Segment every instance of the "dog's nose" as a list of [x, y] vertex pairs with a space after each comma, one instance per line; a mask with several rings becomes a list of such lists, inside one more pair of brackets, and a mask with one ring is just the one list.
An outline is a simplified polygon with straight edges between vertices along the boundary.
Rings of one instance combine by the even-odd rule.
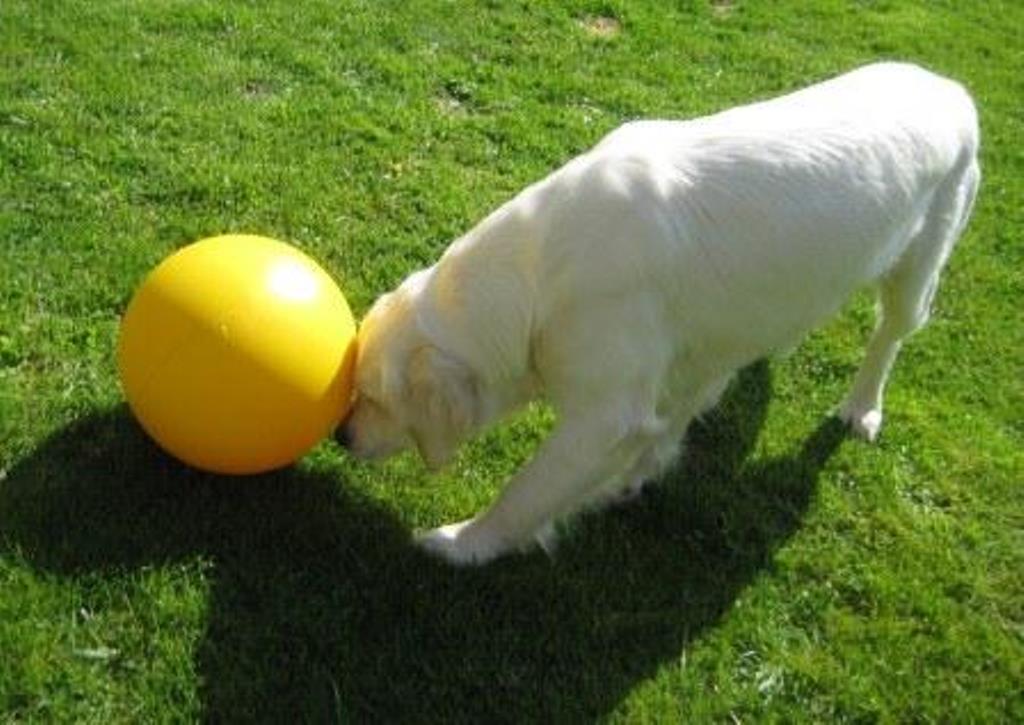
[[335, 430], [334, 438], [338, 444], [347, 449], [351, 446], [352, 438], [351, 433], [348, 426], [343, 423]]

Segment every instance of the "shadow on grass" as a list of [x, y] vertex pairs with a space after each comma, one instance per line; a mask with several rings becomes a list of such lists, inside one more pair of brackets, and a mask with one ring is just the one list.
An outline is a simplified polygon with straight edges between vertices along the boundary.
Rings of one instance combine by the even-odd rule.
[[667, 480], [630, 506], [580, 519], [553, 562], [540, 555], [512, 558], [479, 570], [450, 570], [417, 552], [394, 515], [341, 480], [295, 469], [246, 480], [222, 479], [188, 470], [156, 451], [122, 409], [89, 418], [54, 436], [12, 470], [0, 489], [0, 544], [15, 545], [35, 567], [67, 577], [135, 569], [202, 557], [212, 561], [207, 629], [197, 654], [206, 718], [218, 721], [457, 721], [588, 720], [612, 710], [631, 689], [714, 625], [798, 527], [815, 493], [818, 474], [844, 436], [837, 422], [824, 423], [792, 456], [748, 464], [746, 459], [764, 420], [771, 391], [769, 366], [761, 363], [743, 372], [717, 412], [692, 429], [687, 455]]

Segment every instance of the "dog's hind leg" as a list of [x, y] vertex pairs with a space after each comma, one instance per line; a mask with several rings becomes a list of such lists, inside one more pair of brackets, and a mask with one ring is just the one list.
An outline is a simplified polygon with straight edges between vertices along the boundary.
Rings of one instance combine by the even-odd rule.
[[879, 282], [879, 322], [868, 345], [864, 360], [857, 374], [851, 390], [839, 411], [840, 418], [851, 426], [856, 434], [868, 440], [876, 439], [882, 423], [883, 394], [887, 379], [904, 339], [927, 323], [941, 271], [969, 217], [980, 178], [977, 162], [972, 160], [950, 176], [938, 188], [918, 232], [911, 241], [903, 255]]

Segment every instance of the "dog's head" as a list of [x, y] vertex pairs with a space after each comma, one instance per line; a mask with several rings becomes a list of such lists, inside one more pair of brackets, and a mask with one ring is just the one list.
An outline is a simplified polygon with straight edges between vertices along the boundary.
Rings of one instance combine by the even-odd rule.
[[423, 327], [417, 303], [420, 285], [414, 276], [395, 291], [380, 297], [360, 325], [355, 386], [355, 399], [352, 411], [336, 432], [337, 440], [359, 458], [382, 459], [414, 446], [431, 469], [442, 467], [478, 425], [478, 383], [469, 367], [431, 340]]

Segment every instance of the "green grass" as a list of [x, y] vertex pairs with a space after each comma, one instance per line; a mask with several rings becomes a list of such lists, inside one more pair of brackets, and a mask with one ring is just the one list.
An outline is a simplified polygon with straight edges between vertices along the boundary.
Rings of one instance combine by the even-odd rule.
[[[263, 721], [1020, 722], [1024, 719], [1024, 344], [1020, 303], [1024, 288], [1023, 4], [1012, 2], [626, 2], [448, 3], [4, 0], [0, 19], [0, 720], [39, 722]], [[634, 505], [576, 521], [553, 560], [536, 553], [470, 572], [447, 569], [411, 548], [408, 531], [467, 516], [486, 504], [550, 426], [550, 412], [539, 406], [467, 448], [450, 470], [433, 479], [410, 457], [377, 468], [355, 463], [325, 444], [289, 471], [250, 479], [223, 479], [190, 471], [153, 449], [122, 406], [112, 355], [119, 316], [141, 276], [174, 248], [214, 232], [251, 231], [293, 241], [338, 277], [357, 312], [502, 201], [631, 117], [692, 116], [800, 86], [881, 57], [915, 60], [964, 81], [982, 112], [984, 181], [976, 215], [948, 270], [932, 325], [906, 346], [890, 389], [887, 427], [876, 447], [848, 440], [827, 415], [849, 384], [872, 319], [866, 296], [787, 358], [755, 366], [742, 375], [719, 411], [694, 429], [685, 458], [660, 486]]]

